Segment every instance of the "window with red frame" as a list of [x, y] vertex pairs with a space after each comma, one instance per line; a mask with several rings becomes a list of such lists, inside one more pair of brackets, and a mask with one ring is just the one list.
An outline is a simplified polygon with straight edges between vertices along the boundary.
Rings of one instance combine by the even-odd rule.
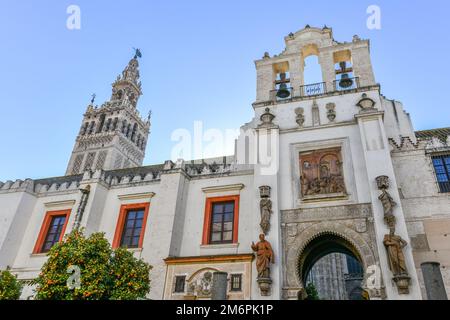
[[233, 239], [233, 232], [234, 210], [234, 201], [230, 201], [226, 202], [212, 203], [212, 212], [210, 242], [211, 244], [220, 243], [232, 243]]
[[120, 211], [118, 223], [116, 228], [116, 232], [113, 243], [114, 248], [120, 247], [131, 248], [141, 248], [143, 243], [144, 231], [146, 223], [149, 207], [149, 203], [145, 203], [143, 204], [139, 204], [123, 205]]
[[62, 240], [68, 220], [70, 212], [70, 210], [65, 210], [61, 211], [53, 211], [47, 212], [38, 237], [33, 253], [45, 253], [49, 251], [54, 245]]
[[229, 196], [225, 197], [209, 198], [206, 201], [205, 217], [202, 244], [218, 244], [237, 243], [238, 220], [239, 210], [238, 211], [239, 203], [239, 196]]

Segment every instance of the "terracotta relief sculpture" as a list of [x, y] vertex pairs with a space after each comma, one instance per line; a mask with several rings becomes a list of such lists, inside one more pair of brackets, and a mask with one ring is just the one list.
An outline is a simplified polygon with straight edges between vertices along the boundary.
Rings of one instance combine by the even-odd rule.
[[251, 249], [256, 252], [256, 266], [258, 274], [257, 281], [259, 285], [262, 295], [265, 296], [269, 295], [270, 290], [272, 281], [270, 275], [270, 265], [274, 263], [274, 254], [270, 243], [266, 240], [264, 234], [260, 234], [259, 239], [261, 240], [257, 243], [252, 242]]
[[301, 186], [301, 195], [303, 199], [308, 198], [316, 198], [317, 195], [329, 195], [333, 196], [340, 195], [345, 195], [346, 191], [342, 169], [342, 163], [341, 159], [340, 148], [336, 148], [332, 149], [322, 150], [300, 154]]

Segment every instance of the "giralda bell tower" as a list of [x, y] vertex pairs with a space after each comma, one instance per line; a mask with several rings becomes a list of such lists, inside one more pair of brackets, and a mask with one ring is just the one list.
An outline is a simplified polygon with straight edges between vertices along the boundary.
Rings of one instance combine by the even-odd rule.
[[140, 96], [142, 95], [138, 59], [142, 56], [138, 48], [135, 55], [112, 85], [112, 94], [110, 100], [99, 106], [94, 105], [94, 96], [84, 115], [80, 131], [76, 139], [73, 151], [65, 175], [76, 175], [88, 170], [95, 170], [100, 169], [107, 170], [136, 167], [142, 165], [145, 154], [146, 145], [150, 128], [150, 116], [146, 119], [142, 119], [137, 109], [137, 104]]

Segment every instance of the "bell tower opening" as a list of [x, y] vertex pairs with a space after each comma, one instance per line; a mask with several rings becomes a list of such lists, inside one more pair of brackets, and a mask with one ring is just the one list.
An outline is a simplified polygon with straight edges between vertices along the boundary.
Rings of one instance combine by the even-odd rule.
[[316, 44], [310, 44], [302, 48], [301, 53], [303, 60], [303, 85], [301, 88], [301, 96], [312, 96], [321, 94], [325, 93], [325, 84], [323, 78], [323, 73], [319, 58], [319, 50]]
[[[366, 296], [363, 287], [364, 271], [363, 262], [360, 255], [354, 246], [347, 240], [337, 235], [325, 233], [319, 236], [310, 241], [301, 254], [299, 261], [299, 275], [307, 295], [306, 299], [335, 300], [365, 300]], [[317, 295], [313, 297], [315, 291]]]
[[292, 89], [291, 84], [289, 69], [289, 65], [287, 62], [284, 62], [273, 65], [275, 78], [274, 83], [274, 89], [272, 93], [272, 99], [277, 101], [289, 99], [292, 95], [293, 91], [293, 87]]
[[335, 74], [336, 74], [334, 83], [334, 87], [335, 91], [343, 91], [358, 88], [358, 79], [354, 74], [352, 58], [350, 50], [344, 50], [340, 51], [334, 52], [333, 56], [335, 65]]

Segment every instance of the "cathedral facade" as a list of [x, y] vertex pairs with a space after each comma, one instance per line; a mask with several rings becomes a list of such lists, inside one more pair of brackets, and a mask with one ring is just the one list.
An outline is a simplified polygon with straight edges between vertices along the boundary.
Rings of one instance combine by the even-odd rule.
[[[450, 293], [450, 128], [415, 132], [409, 116], [400, 102], [384, 97], [372, 71], [369, 42], [356, 36], [349, 42], [334, 41], [331, 29], [307, 27], [285, 37], [285, 51], [273, 57], [267, 53], [256, 62], [256, 96], [253, 119], [241, 127], [241, 133], [236, 142], [234, 156], [194, 161], [171, 161], [149, 166], [142, 166], [150, 128], [150, 117], [143, 119], [137, 109], [141, 89], [138, 55], [133, 58], [113, 84], [110, 100], [97, 107], [93, 101], [87, 107], [65, 175], [60, 177], [0, 182], [0, 269], [8, 268], [21, 279], [32, 279], [38, 275], [50, 248], [74, 228], [83, 227], [87, 233], [103, 231], [113, 247], [123, 246], [152, 265], [150, 299], [210, 299], [213, 273], [219, 271], [228, 273], [228, 299], [306, 299], [308, 281], [319, 281], [320, 260], [333, 253], [340, 262], [346, 256], [360, 265], [358, 292], [367, 299], [385, 299], [394, 300], [442, 298]], [[317, 56], [322, 70], [323, 83], [311, 84], [304, 82], [304, 60], [311, 55]], [[331, 277], [348, 272], [347, 261], [338, 265], [330, 260], [336, 270]], [[345, 299], [345, 293], [330, 292], [330, 298]], [[26, 287], [22, 295], [24, 299], [32, 296], [32, 287]], [[336, 280], [341, 288], [348, 284], [341, 277]]]

